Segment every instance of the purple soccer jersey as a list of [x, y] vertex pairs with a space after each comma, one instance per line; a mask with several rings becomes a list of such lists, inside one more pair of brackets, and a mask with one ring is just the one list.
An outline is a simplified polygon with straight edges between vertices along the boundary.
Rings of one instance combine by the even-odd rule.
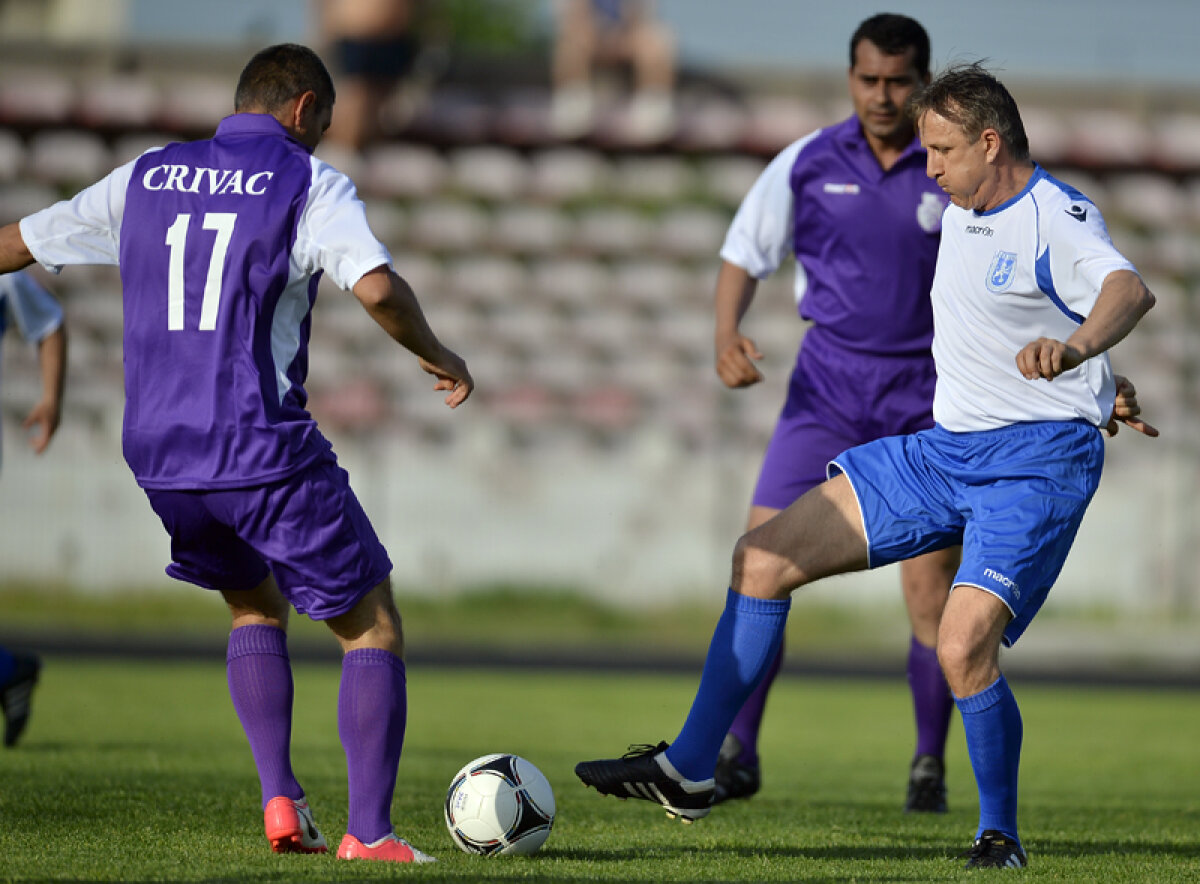
[[283, 477], [332, 454], [304, 406], [309, 316], [319, 274], [296, 276], [289, 271], [290, 255], [313, 175], [309, 150], [286, 135], [274, 118], [242, 113], [225, 119], [211, 140], [173, 144], [138, 158], [128, 185], [120, 251], [124, 297], [124, 345], [127, 400], [124, 430], [125, 457], [142, 486], [162, 488], [246, 486]]
[[798, 141], [777, 156], [741, 205], [722, 250], [722, 258], [761, 278], [778, 269], [787, 254], [797, 258], [796, 299], [800, 315], [814, 324], [808, 329], [789, 384], [788, 396], [765, 458], [753, 499], [756, 505], [782, 509], [825, 478], [825, 464], [844, 449], [884, 435], [910, 432], [930, 426], [934, 373], [930, 349], [933, 327], [930, 293], [946, 196], [925, 174], [926, 154], [915, 137], [892, 167], [885, 172], [872, 153], [856, 116], [843, 122]]
[[794, 196], [793, 251], [807, 279], [807, 288], [799, 304], [799, 312], [843, 348], [874, 354], [916, 354], [928, 351], [932, 338], [932, 310], [929, 296], [939, 243], [941, 215], [948, 201], [943, 192], [925, 173], [926, 155], [915, 138], [890, 170], [881, 169], [863, 135], [856, 116], [819, 133], [800, 150], [791, 169], [790, 184]]

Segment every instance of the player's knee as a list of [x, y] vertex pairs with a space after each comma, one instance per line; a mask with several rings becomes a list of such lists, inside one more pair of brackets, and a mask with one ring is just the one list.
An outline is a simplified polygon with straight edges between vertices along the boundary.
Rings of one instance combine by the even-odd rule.
[[733, 555], [731, 584], [734, 590], [742, 594], [765, 598], [774, 597], [781, 585], [780, 562], [778, 556], [772, 554], [754, 541], [754, 532], [749, 532], [740, 538], [735, 547]]

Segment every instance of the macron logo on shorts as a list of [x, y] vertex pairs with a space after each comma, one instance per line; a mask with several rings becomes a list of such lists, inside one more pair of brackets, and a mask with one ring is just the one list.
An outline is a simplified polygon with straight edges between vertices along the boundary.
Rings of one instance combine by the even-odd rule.
[[1011, 591], [1016, 598], [1020, 598], [1020, 590], [1016, 583], [1011, 579], [991, 568], [986, 568], [983, 573], [984, 576], [990, 578]]

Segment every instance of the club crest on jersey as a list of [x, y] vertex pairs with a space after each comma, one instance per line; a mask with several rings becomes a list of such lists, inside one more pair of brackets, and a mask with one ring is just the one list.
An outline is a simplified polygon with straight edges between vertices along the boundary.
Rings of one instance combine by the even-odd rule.
[[987, 273], [986, 284], [989, 290], [997, 293], [1005, 291], [1012, 282], [1015, 271], [1017, 257], [1016, 252], [1000, 251], [996, 252]]
[[919, 226], [928, 233], [935, 233], [941, 229], [941, 220], [947, 204], [945, 199], [933, 193], [924, 192], [916, 210], [916, 215]]

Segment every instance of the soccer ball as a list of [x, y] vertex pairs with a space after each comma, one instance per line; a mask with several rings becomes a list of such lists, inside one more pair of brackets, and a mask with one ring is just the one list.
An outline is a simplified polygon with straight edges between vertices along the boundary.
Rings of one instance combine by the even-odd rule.
[[552, 788], [543, 774], [526, 759], [510, 754], [491, 754], [474, 759], [455, 775], [446, 797], [444, 812], [446, 824], [456, 845], [465, 852], [489, 856], [503, 854], [531, 854], [537, 851], [547, 839], [554, 820], [556, 807]]

